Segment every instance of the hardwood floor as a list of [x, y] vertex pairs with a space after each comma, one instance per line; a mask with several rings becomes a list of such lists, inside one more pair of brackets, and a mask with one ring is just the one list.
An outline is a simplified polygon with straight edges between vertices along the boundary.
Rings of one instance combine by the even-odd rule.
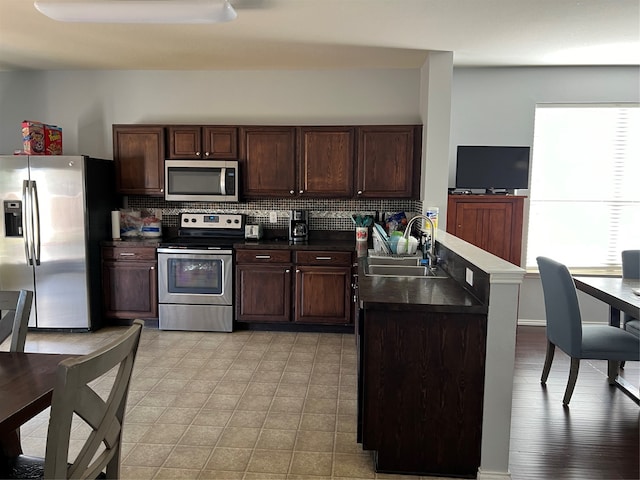
[[[609, 386], [606, 377], [606, 361], [581, 361], [577, 382], [570, 404], [566, 408], [561, 404], [569, 372], [569, 357], [557, 349], [546, 388], [539, 383], [544, 360], [546, 340], [544, 327], [519, 326], [517, 333], [517, 347], [514, 386], [510, 457], [510, 468], [513, 480], [535, 479], [582, 480], [589, 479], [606, 480], [615, 479], [636, 480], [640, 478], [640, 453], [639, 406], [617, 387]], [[628, 362], [622, 375], [636, 386], [640, 383], [640, 368], [637, 362]]]

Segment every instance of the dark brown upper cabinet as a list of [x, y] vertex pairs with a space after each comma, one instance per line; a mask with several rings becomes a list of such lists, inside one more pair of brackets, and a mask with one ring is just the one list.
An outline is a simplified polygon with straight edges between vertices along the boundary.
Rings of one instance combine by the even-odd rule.
[[351, 198], [354, 192], [353, 183], [355, 164], [355, 127], [337, 127], [300, 127], [298, 138], [299, 142], [298, 189], [298, 195], [312, 197]]
[[420, 183], [420, 170], [422, 127], [418, 125], [395, 125], [393, 126], [363, 126], [358, 128], [357, 178], [356, 193], [356, 198], [418, 198]]
[[186, 125], [167, 126], [168, 147], [167, 158], [172, 159], [221, 159], [234, 160], [238, 158], [238, 128], [233, 126], [208, 126]]
[[165, 145], [164, 127], [156, 125], [113, 125], [113, 152], [116, 174], [116, 188], [119, 194], [124, 194], [160, 196], [164, 194], [164, 169]]
[[257, 127], [240, 127], [241, 144], [240, 149], [240, 173], [243, 181], [241, 188], [244, 197], [251, 198], [278, 197], [289, 197], [296, 194], [296, 144], [295, 127], [255, 126]]

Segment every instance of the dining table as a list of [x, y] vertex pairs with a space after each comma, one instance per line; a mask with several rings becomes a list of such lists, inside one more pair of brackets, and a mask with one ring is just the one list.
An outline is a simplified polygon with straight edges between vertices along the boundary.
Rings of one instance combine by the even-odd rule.
[[14, 457], [22, 452], [20, 442], [19, 427], [50, 406], [56, 379], [56, 372], [59, 363], [65, 359], [79, 356], [75, 354], [25, 353], [8, 352], [0, 352], [0, 457], [5, 458]]
[[[640, 279], [634, 279], [606, 276], [573, 276], [574, 282], [577, 290], [581, 291], [609, 305], [609, 325], [620, 328], [621, 311], [635, 318], [640, 319], [640, 295], [635, 293], [640, 287]], [[640, 405], [640, 389], [618, 374], [615, 379], [615, 384], [636, 402]], [[611, 361], [608, 366], [609, 375], [616, 372], [618, 368], [617, 362]]]

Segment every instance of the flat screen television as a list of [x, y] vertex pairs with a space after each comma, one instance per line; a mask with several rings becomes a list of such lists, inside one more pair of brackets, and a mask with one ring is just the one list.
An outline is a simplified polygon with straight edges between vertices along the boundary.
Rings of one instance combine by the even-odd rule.
[[488, 192], [504, 190], [527, 189], [528, 185], [529, 162], [530, 156], [530, 147], [526, 146], [464, 146], [457, 146], [456, 189], [484, 189]]

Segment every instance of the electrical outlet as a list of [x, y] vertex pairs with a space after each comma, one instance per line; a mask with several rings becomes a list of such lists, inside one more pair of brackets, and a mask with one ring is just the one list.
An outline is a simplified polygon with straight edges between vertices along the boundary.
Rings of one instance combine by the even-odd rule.
[[466, 269], [465, 278], [467, 283], [471, 286], [473, 286], [473, 272], [471, 269], [467, 268]]
[[277, 212], [275, 211], [270, 211], [269, 216], [269, 222], [272, 223], [277, 223]]

